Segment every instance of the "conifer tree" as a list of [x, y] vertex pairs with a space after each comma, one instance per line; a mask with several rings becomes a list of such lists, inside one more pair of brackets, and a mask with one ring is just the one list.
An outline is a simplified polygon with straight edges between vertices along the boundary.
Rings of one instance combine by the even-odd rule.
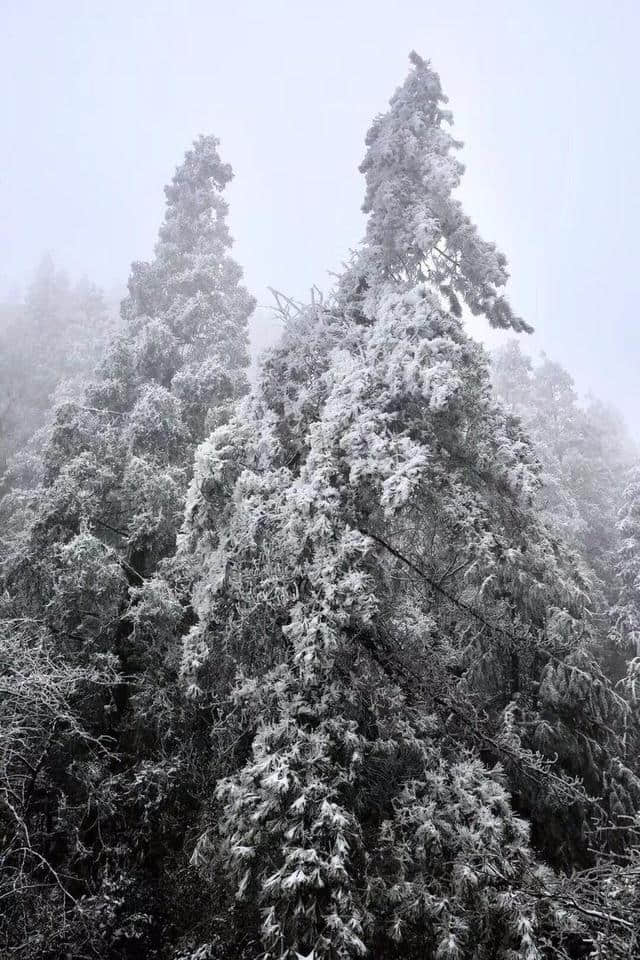
[[[73, 671], [95, 666], [102, 657], [119, 679], [103, 687], [100, 697], [81, 695], [72, 725], [40, 730], [41, 802], [48, 815], [30, 835], [32, 848], [52, 870], [31, 880], [44, 891], [18, 924], [12, 918], [4, 931], [6, 947], [32, 934], [42, 912], [50, 915], [50, 950], [89, 949], [99, 956], [152, 956], [165, 933], [173, 893], [162, 864], [178, 855], [190, 785], [177, 792], [182, 744], [176, 707], [175, 669], [167, 655], [167, 587], [161, 577], [153, 578], [161, 562], [173, 554], [196, 444], [215, 426], [225, 422], [235, 401], [247, 391], [247, 321], [255, 303], [241, 284], [241, 270], [231, 257], [223, 191], [232, 177], [231, 167], [221, 161], [214, 137], [199, 138], [166, 189], [167, 208], [152, 262], [134, 264], [122, 309], [123, 329], [110, 345], [94, 377], [78, 394], [60, 399], [41, 454], [38, 486], [14, 490], [4, 500], [2, 609], [9, 645], [16, 630], [30, 622], [27, 646]], [[110, 743], [102, 756], [80, 749], [69, 770], [59, 760], [73, 750], [70, 730], [86, 730], [88, 743]], [[61, 841], [50, 857], [48, 825], [54, 818]], [[54, 881], [62, 874], [70, 878], [74, 901]], [[171, 610], [176, 623], [185, 615], [177, 603]]]
[[571, 377], [560, 365], [543, 356], [536, 365], [521, 352], [519, 343], [513, 340], [492, 355], [492, 378], [496, 390], [508, 409], [521, 419], [542, 466], [542, 484], [537, 501], [538, 511], [548, 525], [556, 529], [566, 543], [575, 548], [597, 578], [594, 588], [599, 584], [604, 593], [604, 606], [616, 597], [615, 556], [618, 549], [617, 513], [622, 497], [626, 474], [634, 458], [633, 446], [619, 415], [593, 400], [586, 404], [580, 404]]
[[63, 381], [67, 391], [92, 374], [96, 363], [117, 325], [100, 291], [85, 279], [73, 285], [64, 273], [56, 269], [51, 258], [46, 256], [39, 266], [23, 302], [14, 304], [5, 322], [0, 325], [0, 475], [4, 472], [11, 459], [44, 424], [54, 399], [56, 389]]
[[620, 543], [616, 567], [618, 594], [613, 610], [616, 633], [622, 650], [631, 661], [629, 676], [634, 700], [638, 699], [636, 691], [640, 662], [640, 468], [636, 465], [628, 471], [618, 519], [618, 528]]
[[[231, 876], [241, 906], [231, 929], [225, 911], [202, 920], [200, 939], [230, 936], [271, 957], [533, 958], [584, 955], [607, 930], [611, 957], [625, 957], [635, 934], [634, 921], [602, 911], [600, 887], [576, 907], [575, 890], [537, 861], [531, 844], [559, 866], [592, 865], [590, 849], [608, 846], [596, 826], [637, 810], [640, 783], [622, 758], [627, 704], [607, 683], [593, 659], [587, 587], [556, 537], [538, 521], [532, 506], [540, 482], [534, 456], [520, 425], [492, 397], [487, 357], [462, 329], [458, 297], [497, 325], [526, 329], [497, 291], [506, 282], [505, 259], [483, 240], [450, 195], [462, 172], [452, 156], [438, 77], [414, 54], [411, 73], [367, 137], [367, 237], [331, 299], [292, 311], [282, 343], [265, 362], [256, 393], [198, 449], [180, 551], [194, 578], [192, 604], [196, 621], [183, 641], [184, 687], [212, 723], [212, 771], [217, 781], [193, 861], [220, 889], [221, 875]], [[636, 888], [618, 880], [616, 891], [627, 906], [637, 898]]]
[[[241, 270], [228, 254], [231, 241], [225, 221], [227, 206], [221, 195], [232, 174], [229, 166], [221, 162], [214, 137], [197, 140], [166, 190], [167, 208], [153, 262], [133, 264], [128, 297], [122, 304], [123, 330], [112, 342], [94, 380], [88, 383], [80, 400], [63, 401], [57, 409], [42, 460], [42, 483], [37, 489], [17, 492], [7, 505], [9, 510], [18, 502], [33, 515], [26, 532], [33, 548], [38, 539], [40, 565], [45, 567], [50, 559], [44, 547], [64, 544], [75, 537], [91, 535], [120, 558], [129, 578], [138, 583], [162, 557], [171, 554], [188, 479], [191, 451], [212, 425], [225, 420], [230, 405], [247, 390], [247, 320], [254, 302], [240, 284]], [[18, 540], [8, 569], [18, 569], [25, 539]]]
[[[616, 567], [618, 595], [612, 610], [613, 628], [613, 641], [617, 642], [620, 655], [626, 659], [626, 673], [622, 684], [629, 701], [631, 710], [636, 720], [640, 715], [640, 468], [636, 464], [628, 471], [618, 520], [618, 529], [620, 541]], [[640, 745], [635, 741], [630, 749], [640, 750]]]
[[493, 244], [484, 241], [454, 195], [465, 169], [454, 153], [463, 145], [452, 137], [448, 129], [452, 122], [437, 74], [414, 51], [410, 57], [414, 70], [390, 100], [390, 110], [376, 118], [366, 137], [367, 152], [360, 169], [367, 181], [363, 211], [368, 214], [366, 240], [351, 269], [342, 277], [342, 286], [350, 300], [362, 301], [364, 313], [375, 312], [375, 296], [390, 279], [411, 285], [424, 280], [444, 297], [456, 317], [461, 313], [461, 299], [473, 314], [484, 315], [492, 326], [530, 332], [531, 326], [516, 316], [501, 291], [507, 281], [506, 258]]

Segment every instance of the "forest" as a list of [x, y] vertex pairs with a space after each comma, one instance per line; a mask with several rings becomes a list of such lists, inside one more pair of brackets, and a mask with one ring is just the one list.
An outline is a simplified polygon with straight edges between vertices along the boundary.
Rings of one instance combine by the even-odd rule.
[[[0, 956], [17, 960], [616, 960], [640, 957], [640, 452], [621, 415], [597, 399], [583, 400], [569, 372], [547, 355], [532, 359], [526, 344], [531, 325], [506, 298], [507, 258], [477, 230], [456, 195], [464, 172], [439, 76], [414, 52], [404, 81], [368, 130], [362, 164], [366, 234], [328, 290], [313, 289], [305, 303], [278, 291], [273, 308], [283, 332], [250, 378], [249, 322], [257, 306], [232, 251], [225, 194], [233, 175], [216, 136], [201, 136], [187, 149], [168, 184], [153, 258], [133, 263], [120, 309], [90, 281], [72, 282], [50, 257], [40, 264], [24, 296], [4, 299], [0, 313]], [[466, 331], [472, 315], [511, 336], [491, 351]]]

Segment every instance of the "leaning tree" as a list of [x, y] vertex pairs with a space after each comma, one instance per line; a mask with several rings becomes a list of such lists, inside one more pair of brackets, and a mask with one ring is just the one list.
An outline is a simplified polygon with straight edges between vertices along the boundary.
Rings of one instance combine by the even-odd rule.
[[193, 579], [194, 623], [182, 643], [184, 688], [211, 721], [211, 792], [193, 862], [218, 891], [230, 877], [235, 898], [201, 921], [200, 940], [233, 944], [268, 957], [347, 957], [529, 958], [584, 955], [607, 932], [611, 957], [626, 956], [635, 929], [628, 912], [637, 890], [611, 867], [607, 875], [621, 905], [616, 914], [603, 906], [603, 886], [590, 881], [568, 889], [562, 874], [549, 869], [595, 868], [595, 858], [613, 846], [624, 863], [640, 784], [624, 758], [629, 710], [596, 665], [588, 589], [569, 552], [541, 522], [532, 506], [540, 478], [521, 424], [493, 399], [487, 356], [466, 334], [460, 316], [464, 305], [496, 325], [525, 330], [501, 292], [507, 278], [504, 256], [482, 238], [452, 195], [461, 175], [437, 74], [414, 54], [410, 75], [368, 133], [365, 159], [367, 234], [328, 301], [291, 310], [282, 342], [265, 361], [255, 394], [199, 447], [179, 552]]

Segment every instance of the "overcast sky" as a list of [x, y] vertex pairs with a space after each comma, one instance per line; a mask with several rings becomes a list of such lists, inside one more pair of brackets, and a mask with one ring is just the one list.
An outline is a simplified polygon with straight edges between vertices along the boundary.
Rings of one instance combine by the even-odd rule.
[[640, 435], [640, 334], [637, 321], [640, 131], [637, 71], [640, 3], [557, 0], [340, 0], [235, 1], [99, 0], [0, 0], [0, 54], [2, 157], [0, 165], [0, 292], [24, 282], [47, 249], [74, 276], [84, 273], [106, 288], [124, 287], [130, 260], [149, 258], [163, 209], [163, 186], [197, 133], [216, 133], [236, 174], [229, 196], [236, 255], [259, 302], [269, 302], [268, 284], [302, 298], [313, 282], [322, 287], [363, 232], [361, 160], [365, 130], [406, 75], [411, 48], [431, 60], [450, 99], [467, 171], [461, 197], [485, 238], [495, 240], [511, 261], [511, 302], [538, 332], [526, 341], [530, 351], [544, 350], [572, 372], [579, 386], [617, 404]]

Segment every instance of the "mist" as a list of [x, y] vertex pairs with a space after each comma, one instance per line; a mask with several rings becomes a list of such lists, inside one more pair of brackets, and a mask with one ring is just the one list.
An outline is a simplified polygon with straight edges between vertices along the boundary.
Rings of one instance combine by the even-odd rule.
[[0, 51], [5, 144], [0, 170], [0, 955], [21, 960], [626, 960], [640, 955], [640, 392], [635, 297], [638, 129], [634, 70], [640, 16], [637, 5], [373, 2], [349, 4], [118, 2], [99, 4], [5, 3]]
[[[92, 3], [5, 3], [0, 62], [3, 86], [2, 127], [6, 145], [0, 189], [2, 215], [0, 285], [5, 292], [24, 286], [46, 250], [74, 277], [85, 275], [105, 290], [124, 289], [130, 263], [151, 255], [164, 182], [187, 144], [199, 133], [215, 133], [236, 173], [229, 195], [236, 255], [260, 304], [271, 305], [270, 286], [302, 299], [314, 283], [323, 289], [362, 235], [360, 160], [369, 119], [383, 109], [412, 47], [428, 57], [444, 79], [468, 171], [460, 194], [471, 215], [509, 254], [512, 299], [536, 331], [526, 348], [535, 355], [543, 349], [573, 373], [581, 393], [591, 391], [620, 408], [636, 434], [640, 400], [636, 369], [640, 342], [636, 324], [633, 279], [637, 250], [639, 121], [635, 103], [634, 45], [640, 17], [636, 3], [621, 2], [606, 10], [596, 3], [528, 4], [465, 1], [451, 8], [438, 4], [400, 3], [396, 13], [375, 2], [329, 3], [318, 9], [284, 2], [242, 4], [238, 8], [208, 3], [111, 4], [98, 10]], [[256, 343], [272, 342], [270, 323], [263, 314], [254, 322]]]

